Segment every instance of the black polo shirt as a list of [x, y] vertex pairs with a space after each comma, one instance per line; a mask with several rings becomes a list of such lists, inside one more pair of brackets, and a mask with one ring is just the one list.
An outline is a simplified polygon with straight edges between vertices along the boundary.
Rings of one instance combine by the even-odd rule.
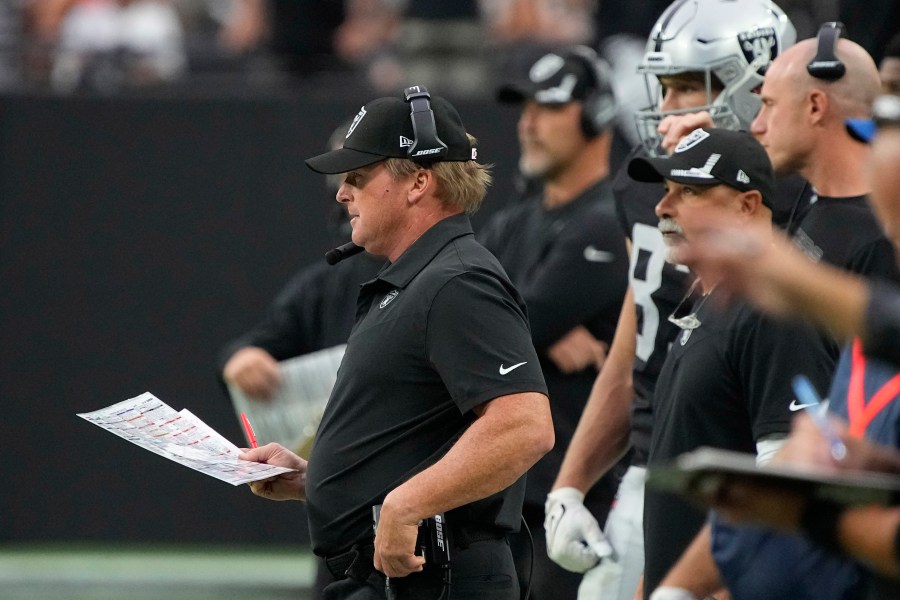
[[[524, 302], [493, 255], [476, 242], [467, 216], [457, 214], [434, 225], [396, 260], [361, 288], [355, 324], [311, 454], [306, 490], [313, 550], [326, 557], [347, 549], [353, 542], [371, 536], [371, 505], [380, 504], [391, 490], [440, 459], [474, 420], [473, 408], [500, 396], [525, 392], [547, 392], [532, 342]], [[498, 494], [450, 512], [447, 521], [503, 531], [518, 529], [525, 483], [524, 478]]]

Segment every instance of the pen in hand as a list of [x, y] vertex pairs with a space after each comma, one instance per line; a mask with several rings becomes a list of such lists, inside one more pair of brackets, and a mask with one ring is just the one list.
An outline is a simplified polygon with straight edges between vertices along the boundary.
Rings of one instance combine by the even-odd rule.
[[808, 378], [802, 375], [798, 375], [792, 380], [792, 385], [797, 398], [810, 416], [822, 435], [826, 438], [830, 446], [831, 456], [837, 461], [843, 460], [847, 454], [846, 446], [829, 420], [821, 400]]
[[243, 426], [249, 443], [252, 448], [257, 448], [258, 444], [255, 435], [248, 418], [247, 419], [246, 413], [242, 412], [240, 415]]

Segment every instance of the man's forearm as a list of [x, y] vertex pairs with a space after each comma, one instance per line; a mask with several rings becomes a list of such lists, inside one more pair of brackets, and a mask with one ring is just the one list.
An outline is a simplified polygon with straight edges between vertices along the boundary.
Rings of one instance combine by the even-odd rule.
[[548, 400], [542, 393], [526, 393], [506, 396], [492, 400], [485, 405], [483, 413], [475, 420], [443, 458], [389, 493], [383, 509], [395, 511], [408, 519], [419, 520], [487, 497], [512, 485], [542, 456], [552, 448], [554, 435]]

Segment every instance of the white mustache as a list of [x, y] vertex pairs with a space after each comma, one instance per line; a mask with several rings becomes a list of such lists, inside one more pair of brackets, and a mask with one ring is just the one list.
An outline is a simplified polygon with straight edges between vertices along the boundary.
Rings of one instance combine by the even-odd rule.
[[671, 218], [662, 218], [659, 222], [658, 227], [659, 231], [664, 234], [671, 233], [679, 235], [684, 235], [684, 232], [680, 225]]

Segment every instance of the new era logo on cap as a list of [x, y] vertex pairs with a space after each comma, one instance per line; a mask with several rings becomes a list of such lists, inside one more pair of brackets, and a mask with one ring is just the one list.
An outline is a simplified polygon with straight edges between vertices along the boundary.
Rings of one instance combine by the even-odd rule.
[[665, 179], [679, 183], [705, 186], [723, 184], [741, 191], [757, 190], [762, 194], [763, 204], [772, 209], [775, 186], [773, 169], [764, 148], [748, 132], [716, 129], [696, 129], [678, 143], [674, 153], [669, 157], [635, 158], [628, 164], [628, 173], [635, 181], [660, 182]]
[[413, 146], [413, 140], [401, 135], [400, 138], [399, 144], [401, 148], [407, 147], [406, 148]]

